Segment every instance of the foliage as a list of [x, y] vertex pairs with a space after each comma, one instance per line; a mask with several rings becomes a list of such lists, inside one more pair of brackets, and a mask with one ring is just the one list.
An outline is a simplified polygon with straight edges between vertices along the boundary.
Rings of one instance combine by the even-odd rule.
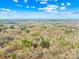
[[32, 42], [31, 42], [27, 40], [22, 40], [22, 44], [26, 47], [30, 47], [29, 48], [32, 46]]
[[15, 29], [14, 25], [11, 25], [10, 27], [11, 29]]
[[[58, 22], [57, 24], [42, 24], [36, 25], [38, 24], [32, 25], [33, 24], [29, 25], [31, 24], [28, 25], [24, 24], [20, 25], [20, 24], [15, 25], [9, 24], [6, 25], [6, 23], [3, 27], [3, 25], [0, 25], [0, 56], [6, 57], [6, 59], [53, 59], [51, 58], [55, 59], [76, 59], [77, 55], [79, 55], [79, 30], [75, 31], [77, 32], [74, 31], [75, 25], [72, 29], [71, 26], [61, 24], [60, 26]], [[5, 29], [5, 33], [3, 32]], [[20, 33], [17, 32], [21, 31], [20, 32]], [[76, 34], [71, 34], [74, 33]], [[50, 58], [48, 58], [49, 56]], [[55, 30], [52, 30], [53, 29]], [[34, 48], [35, 47], [37, 48]]]
[[31, 31], [27, 29], [27, 27], [21, 27], [21, 31], [29, 33]]
[[74, 47], [73, 44], [66, 39], [64, 38], [66, 37], [61, 36], [57, 39], [59, 43], [62, 48], [73, 48]]
[[16, 59], [17, 58], [17, 54], [16, 53], [12, 53], [10, 57], [12, 57], [12, 59]]
[[43, 37], [40, 45], [43, 47], [41, 48], [48, 48], [49, 50], [50, 44], [49, 39], [47, 38], [44, 39]]
[[0, 32], [2, 32], [2, 30], [4, 29], [0, 28]]

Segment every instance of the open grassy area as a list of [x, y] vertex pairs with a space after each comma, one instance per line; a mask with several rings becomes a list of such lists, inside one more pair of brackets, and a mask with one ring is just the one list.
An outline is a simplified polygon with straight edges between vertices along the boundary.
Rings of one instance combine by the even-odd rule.
[[79, 59], [79, 24], [68, 24], [64, 23], [66, 24], [60, 23], [29, 23], [27, 24], [0, 24], [0, 59]]

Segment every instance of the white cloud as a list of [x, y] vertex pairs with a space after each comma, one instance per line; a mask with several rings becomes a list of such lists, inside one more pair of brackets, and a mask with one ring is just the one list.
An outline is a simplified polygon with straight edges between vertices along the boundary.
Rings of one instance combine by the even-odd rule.
[[13, 0], [14, 2], [18, 2], [18, 0]]
[[0, 12], [1, 15], [7, 15], [9, 13], [7, 12]]
[[58, 0], [55, 0], [56, 3]]
[[[0, 15], [0, 19], [76, 19], [74, 18], [79, 19], [78, 15], [79, 17], [79, 10], [74, 12], [69, 12], [71, 11], [65, 12], [60, 12], [56, 9], [59, 8], [60, 10], [64, 10], [67, 8], [65, 6], [61, 7], [60, 7], [56, 5], [49, 5], [46, 7], [42, 8], [38, 8], [38, 10], [46, 11], [44, 12], [27, 12], [23, 13], [25, 12], [20, 13], [22, 12], [17, 12], [13, 10], [7, 9], [9, 8], [0, 8], [0, 12], [1, 10]], [[30, 6], [26, 6], [26, 8], [35, 8], [35, 6], [29, 7]], [[53, 16], [53, 17], [52, 18], [52, 16]]]
[[16, 6], [22, 7], [24, 5], [21, 5], [17, 4]]
[[66, 4], [62, 3], [60, 4], [63, 6]]
[[61, 9], [59, 10], [65, 10], [67, 8], [64, 6], [59, 8]]
[[0, 9], [3, 11], [6, 11], [10, 12], [12, 10], [5, 8]]
[[38, 8], [38, 10], [41, 10], [47, 12], [58, 12], [57, 9], [58, 8], [60, 7], [56, 5], [47, 5], [47, 7], [42, 8]]
[[47, 0], [41, 0], [44, 1], [49, 1]]
[[0, 10], [1, 10], [0, 14], [3, 15], [7, 15], [5, 16], [9, 15], [8, 16], [16, 13], [16, 11], [4, 8], [1, 8]]
[[35, 6], [32, 6], [32, 8], [35, 8]]
[[[79, 19], [78, 15], [79, 17], [79, 14], [74, 14], [74, 15], [71, 13], [70, 12], [57, 14], [44, 12], [28, 12], [20, 13], [22, 12], [17, 12], [13, 11], [15, 12], [11, 11], [12, 12], [14, 13], [11, 14], [6, 12], [2, 12], [2, 14], [0, 11], [0, 19], [38, 19], [36, 20], [41, 19]], [[10, 15], [9, 16], [9, 14], [10, 14]], [[52, 18], [52, 16], [53, 16], [53, 17]]]
[[41, 1], [40, 4], [47, 4], [47, 1]]
[[30, 7], [28, 4], [25, 8], [35, 8], [35, 6]]
[[70, 6], [72, 4], [68, 2], [67, 1], [67, 6]]
[[[36, 1], [49, 1], [49, 0], [36, 0]], [[50, 0], [51, 1], [51, 0]]]
[[27, 1], [29, 0], [24, 0], [25, 3], [29, 2]]
[[37, 9], [45, 12], [52, 12], [57, 13], [58, 11], [51, 8], [46, 8], [48, 7], [44, 8], [39, 8]]
[[51, 7], [49, 8], [56, 9], [60, 7], [56, 5], [49, 5], [46, 7]]
[[30, 8], [30, 6], [26, 6], [25, 8]]

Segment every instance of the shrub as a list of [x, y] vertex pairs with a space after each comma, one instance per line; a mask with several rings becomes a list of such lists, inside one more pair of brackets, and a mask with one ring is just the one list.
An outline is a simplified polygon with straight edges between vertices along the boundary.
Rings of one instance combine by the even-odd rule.
[[27, 47], [31, 47], [32, 46], [32, 42], [31, 42], [27, 40], [22, 40], [22, 42], [23, 46]]
[[31, 31], [29, 30], [25, 27], [21, 27], [21, 31], [24, 32], [30, 33], [29, 32]]
[[33, 52], [34, 56], [36, 56], [38, 58], [42, 58], [44, 54], [42, 50], [37, 50]]
[[3, 29], [0, 27], [0, 31], [1, 33]]
[[17, 58], [17, 54], [16, 53], [12, 53], [11, 56], [12, 59], [16, 59]]
[[73, 46], [75, 47], [73, 48], [79, 48], [79, 43], [75, 43]]
[[73, 44], [70, 44], [72, 43], [66, 40], [65, 41], [65, 37], [60, 36], [60, 38], [58, 38], [58, 41], [61, 47], [66, 48], [73, 48]]
[[11, 25], [10, 27], [11, 29], [15, 29], [14, 25]]
[[49, 39], [47, 38], [43, 39], [45, 38], [42, 38], [42, 41], [40, 45], [43, 47], [41, 48], [45, 48], [49, 49], [50, 45]]
[[69, 34], [67, 33], [73, 33], [74, 32], [72, 28], [68, 28], [70, 29], [61, 29], [65, 31], [65, 33]]

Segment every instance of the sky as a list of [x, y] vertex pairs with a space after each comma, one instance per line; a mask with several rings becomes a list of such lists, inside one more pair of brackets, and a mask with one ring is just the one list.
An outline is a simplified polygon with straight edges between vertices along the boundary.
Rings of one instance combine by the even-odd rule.
[[0, 19], [79, 19], [79, 0], [0, 0]]

